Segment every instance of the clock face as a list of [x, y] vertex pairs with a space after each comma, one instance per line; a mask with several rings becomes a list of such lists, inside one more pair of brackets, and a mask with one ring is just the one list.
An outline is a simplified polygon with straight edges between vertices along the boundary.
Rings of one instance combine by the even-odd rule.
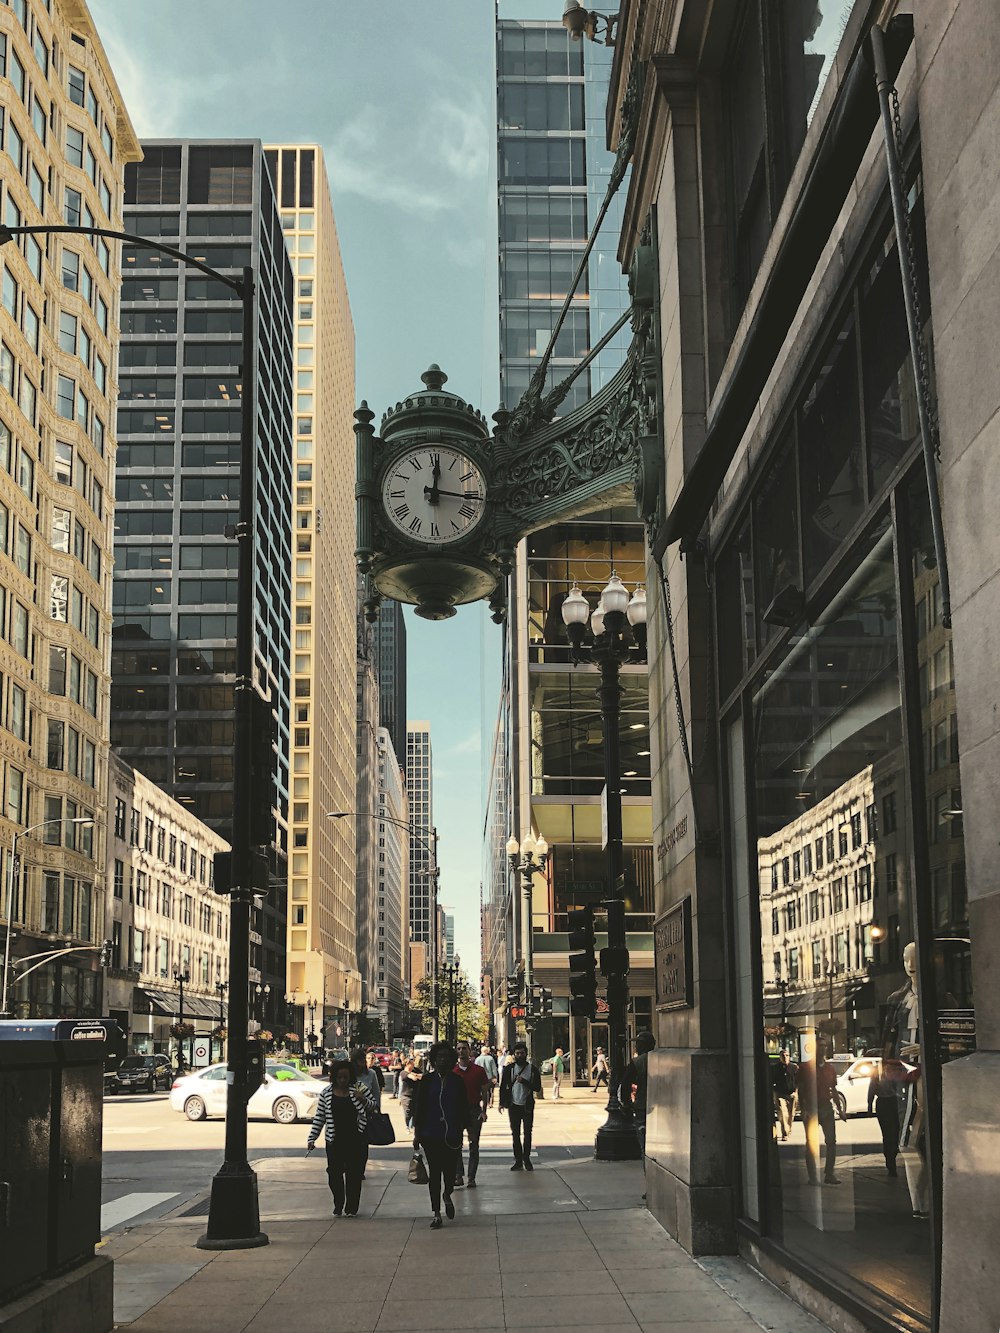
[[382, 485], [383, 506], [389, 521], [405, 536], [416, 542], [430, 546], [439, 546], [460, 540], [470, 534], [481, 521], [486, 511], [486, 480], [480, 467], [465, 455], [449, 447], [432, 443], [420, 445], [395, 460], [386, 472]]

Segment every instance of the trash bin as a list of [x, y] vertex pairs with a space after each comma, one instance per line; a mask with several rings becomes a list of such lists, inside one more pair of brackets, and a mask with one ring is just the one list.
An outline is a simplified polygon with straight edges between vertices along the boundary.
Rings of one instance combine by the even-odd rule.
[[120, 1029], [111, 1020], [60, 1020], [0, 1021], [0, 1256], [0, 1304], [93, 1255], [100, 1236], [103, 1071], [106, 1052], [122, 1043]]

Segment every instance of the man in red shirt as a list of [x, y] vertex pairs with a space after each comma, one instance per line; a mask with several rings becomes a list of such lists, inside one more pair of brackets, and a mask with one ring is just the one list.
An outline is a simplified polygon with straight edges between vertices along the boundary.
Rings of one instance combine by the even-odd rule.
[[[465, 1083], [469, 1106], [469, 1117], [467, 1128], [469, 1143], [469, 1169], [467, 1183], [468, 1189], [476, 1188], [476, 1176], [480, 1155], [479, 1146], [482, 1127], [487, 1118], [487, 1109], [491, 1085], [489, 1077], [483, 1067], [473, 1062], [469, 1042], [458, 1042], [458, 1062], [454, 1067], [454, 1072], [460, 1076]], [[456, 1187], [464, 1183], [462, 1162], [460, 1156]]]

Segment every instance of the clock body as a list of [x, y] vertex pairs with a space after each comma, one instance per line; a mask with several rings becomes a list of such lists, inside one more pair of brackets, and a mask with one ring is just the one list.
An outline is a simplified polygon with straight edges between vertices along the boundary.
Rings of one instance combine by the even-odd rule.
[[487, 483], [483, 468], [466, 453], [452, 445], [441, 442], [429, 441], [414, 444], [389, 463], [384, 470], [381, 486], [382, 508], [386, 519], [401, 536], [432, 550], [449, 546], [471, 536], [481, 523], [487, 511]]

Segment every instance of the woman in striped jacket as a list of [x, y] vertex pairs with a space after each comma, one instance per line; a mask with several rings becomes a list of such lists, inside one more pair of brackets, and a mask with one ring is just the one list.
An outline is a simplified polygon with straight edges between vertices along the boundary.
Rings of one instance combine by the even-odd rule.
[[307, 1142], [307, 1152], [312, 1151], [321, 1131], [325, 1131], [328, 1179], [334, 1200], [334, 1215], [356, 1216], [359, 1209], [365, 1160], [367, 1155], [367, 1118], [376, 1107], [372, 1095], [364, 1085], [353, 1081], [353, 1073], [349, 1061], [337, 1061], [331, 1067], [331, 1083], [321, 1094]]

